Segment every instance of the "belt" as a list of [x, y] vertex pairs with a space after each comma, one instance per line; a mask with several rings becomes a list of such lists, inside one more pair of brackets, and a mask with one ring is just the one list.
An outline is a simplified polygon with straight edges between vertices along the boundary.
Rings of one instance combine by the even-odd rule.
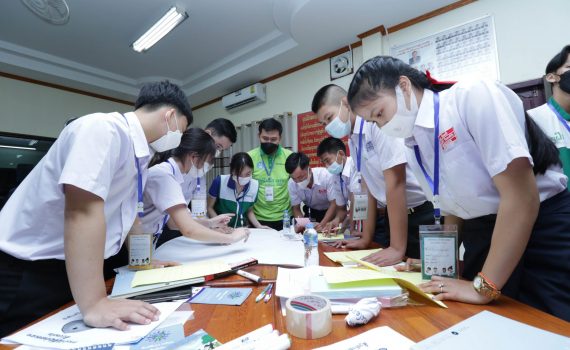
[[422, 210], [429, 207], [431, 204], [431, 202], [427, 201], [426, 201], [420, 205], [417, 206], [412, 208], [408, 208], [407, 211], [408, 215], [410, 215], [416, 212], [417, 211]]

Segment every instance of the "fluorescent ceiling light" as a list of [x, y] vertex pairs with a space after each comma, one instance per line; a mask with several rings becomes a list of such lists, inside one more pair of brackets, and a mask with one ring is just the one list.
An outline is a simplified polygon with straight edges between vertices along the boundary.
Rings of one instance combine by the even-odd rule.
[[18, 149], [31, 150], [36, 150], [36, 148], [30, 147], [13, 146], [4, 145], [0, 145], [0, 148]]
[[188, 17], [188, 15], [184, 10], [179, 10], [175, 7], [171, 7], [169, 11], [148, 30], [138, 39], [131, 45], [133, 49], [138, 52], [143, 52], [149, 49], [172, 30]]

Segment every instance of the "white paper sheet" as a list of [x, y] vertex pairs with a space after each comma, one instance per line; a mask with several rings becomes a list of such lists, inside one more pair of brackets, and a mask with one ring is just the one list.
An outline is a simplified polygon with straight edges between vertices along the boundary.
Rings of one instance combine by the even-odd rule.
[[147, 325], [139, 325], [131, 324], [129, 331], [122, 331], [111, 328], [92, 328], [88, 327], [83, 323], [81, 314], [76, 304], [44, 320], [3, 339], [12, 342], [37, 347], [49, 348], [70, 349], [110, 343], [121, 344], [133, 343], [141, 339], [158, 326], [172, 314], [185, 300], [172, 302], [158, 303], [152, 304], [160, 310], [160, 319]]
[[459, 349], [466, 350], [497, 349], [513, 349], [522, 350], [551, 349], [570, 350], [570, 338], [539, 329], [488, 311], [483, 311], [441, 332], [418, 343], [411, 348], [415, 350], [452, 350]]
[[288, 240], [281, 237], [281, 232], [273, 230], [263, 229], [250, 229], [251, 233], [247, 243], [240, 242], [230, 245], [225, 245], [201, 242], [184, 237], [180, 237], [167, 242], [158, 248], [152, 257], [158, 260], [169, 261], [175, 261], [183, 263], [187, 263], [208, 260], [221, 260], [225, 262], [232, 263], [252, 257], [257, 259], [260, 264], [285, 265], [289, 265], [304, 266], [304, 247], [302, 241]]
[[313, 350], [345, 350], [349, 349], [368, 350], [366, 349], [375, 350], [379, 349], [394, 350], [409, 350], [411, 346], [415, 343], [387, 326], [381, 326], [365, 332], [356, 336], [325, 347], [321, 347]]

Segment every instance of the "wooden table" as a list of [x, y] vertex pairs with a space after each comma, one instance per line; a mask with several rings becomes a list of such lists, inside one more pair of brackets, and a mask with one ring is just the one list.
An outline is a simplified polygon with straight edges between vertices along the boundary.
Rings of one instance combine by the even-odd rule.
[[[413, 306], [382, 310], [379, 316], [366, 325], [355, 328], [348, 327], [344, 320], [344, 315], [333, 315], [333, 331], [328, 336], [314, 340], [306, 340], [292, 337], [292, 349], [308, 349], [331, 344], [356, 335], [376, 327], [387, 325], [414, 341], [418, 342], [443, 330], [483, 310], [488, 310], [497, 314], [549, 331], [566, 336], [570, 336], [570, 323], [550, 315], [506, 297], [502, 297], [499, 301], [489, 305], [475, 305], [446, 301], [447, 309], [429, 305]], [[255, 288], [250, 297], [240, 306], [204, 305], [194, 304], [190, 305], [194, 311], [194, 319], [185, 323], [185, 332], [188, 336], [201, 328], [215, 338], [224, 343], [269, 323], [282, 333], [287, 333], [285, 320], [282, 316], [278, 298], [273, 298], [267, 303], [255, 303], [255, 298], [266, 285], [258, 286], [240, 276], [235, 275], [226, 278], [209, 282], [210, 286], [246, 286]], [[247, 271], [260, 275], [268, 282], [272, 282], [276, 279], [277, 266], [259, 265], [248, 268]], [[327, 245], [320, 245], [320, 264], [326, 266], [336, 266], [322, 252], [337, 250]], [[14, 348], [12, 346], [0, 345], [0, 349]]]

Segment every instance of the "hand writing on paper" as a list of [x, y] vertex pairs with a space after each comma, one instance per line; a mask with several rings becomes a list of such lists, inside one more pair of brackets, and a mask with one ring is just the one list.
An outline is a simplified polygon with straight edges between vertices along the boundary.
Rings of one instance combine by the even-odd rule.
[[208, 220], [209, 227], [213, 229], [223, 228], [227, 226], [231, 219], [236, 214], [222, 214], [217, 216], [216, 216]]
[[420, 259], [416, 259], [408, 258], [405, 263], [405, 265], [399, 265], [395, 266], [395, 270], [402, 272], [420, 272], [421, 270], [421, 261]]
[[140, 324], [148, 324], [159, 319], [160, 312], [157, 308], [146, 302], [140, 301], [121, 299], [107, 299], [106, 297], [101, 299], [83, 312], [84, 322], [89, 326], [102, 328], [111, 327], [121, 330], [128, 330], [130, 325], [126, 322]]
[[249, 237], [250, 232], [248, 228], [245, 228], [241, 227], [243, 228], [238, 228], [234, 230], [233, 231], [230, 235], [232, 237], [232, 241], [233, 243], [238, 242], [242, 240], [244, 240], [244, 244], [246, 242]]
[[392, 247], [388, 247], [377, 252], [369, 255], [362, 260], [369, 262], [378, 266], [388, 266], [396, 264], [401, 262], [405, 252], [404, 251], [400, 251]]
[[163, 261], [154, 259], [153, 258], [151, 262], [152, 268], [160, 268], [174, 266], [180, 265], [180, 263], [171, 261]]
[[473, 287], [473, 282], [469, 281], [443, 277], [437, 276], [433, 276], [431, 281], [418, 285], [422, 291], [436, 294], [434, 297], [435, 300], [452, 300], [475, 304], [488, 304], [492, 299], [477, 293]]
[[359, 250], [368, 248], [369, 242], [366, 240], [362, 239], [362, 234], [360, 233], [356, 233], [351, 237], [359, 237], [359, 239], [349, 240], [342, 240], [335, 242], [332, 246], [336, 248], [345, 248]]

